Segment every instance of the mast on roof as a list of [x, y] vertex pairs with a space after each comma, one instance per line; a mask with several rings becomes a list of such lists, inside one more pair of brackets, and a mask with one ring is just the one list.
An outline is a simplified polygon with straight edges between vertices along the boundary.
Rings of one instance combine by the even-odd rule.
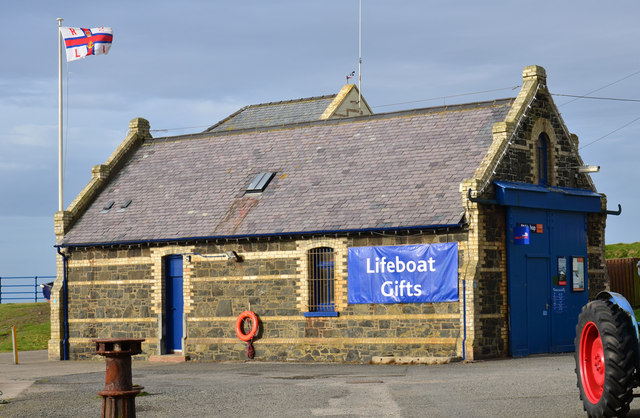
[[359, 0], [359, 54], [358, 77], [358, 88], [359, 92], [358, 103], [358, 107], [360, 114], [362, 114], [361, 105], [361, 77], [362, 55], [362, 0]]

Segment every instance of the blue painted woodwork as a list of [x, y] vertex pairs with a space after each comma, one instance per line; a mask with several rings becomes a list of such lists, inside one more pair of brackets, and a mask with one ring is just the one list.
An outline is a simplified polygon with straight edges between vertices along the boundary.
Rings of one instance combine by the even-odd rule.
[[[551, 218], [551, 240], [550, 253], [552, 257], [552, 268], [551, 272], [552, 286], [552, 326], [551, 331], [552, 337], [551, 352], [566, 352], [574, 350], [575, 329], [581, 309], [588, 301], [587, 231], [586, 214], [574, 212], [553, 212]], [[585, 278], [584, 291], [574, 291], [572, 287], [571, 266], [574, 257], [583, 257]], [[563, 286], [558, 283], [557, 273], [559, 256], [567, 256], [567, 284]], [[558, 305], [564, 299], [564, 307]]]
[[[539, 353], [574, 351], [575, 328], [581, 307], [588, 302], [587, 234], [586, 213], [601, 212], [600, 194], [587, 190], [500, 181], [496, 181], [496, 201], [507, 208], [507, 265], [510, 331], [510, 355], [523, 356]], [[575, 257], [584, 258], [584, 290], [574, 290], [572, 284], [572, 262]], [[525, 225], [530, 225], [529, 244], [517, 245], [514, 235]], [[559, 257], [565, 259], [566, 275], [564, 280], [558, 274]]]
[[166, 288], [165, 299], [165, 316], [166, 320], [165, 337], [165, 352], [169, 354], [182, 349], [183, 323], [183, 260], [181, 255], [170, 255], [165, 258], [165, 284]]
[[[586, 262], [585, 266], [585, 289], [581, 291], [572, 291], [571, 266], [573, 257], [587, 257], [586, 222], [586, 214], [576, 212], [565, 212], [508, 206], [507, 211], [507, 252], [508, 288], [510, 312], [510, 354], [514, 356], [523, 356], [541, 353], [574, 351], [573, 341], [578, 314], [588, 298]], [[514, 230], [520, 224], [542, 225], [542, 234], [538, 231], [530, 233], [530, 245], [516, 245], [513, 238]], [[565, 257], [567, 270], [566, 284], [561, 284], [558, 275], [558, 257]]]
[[590, 213], [596, 213], [601, 211], [600, 200], [601, 202], [601, 195], [589, 190], [555, 187], [502, 181], [496, 181], [496, 199], [500, 205], [556, 210], [561, 211], [570, 211]]
[[[546, 352], [549, 339], [548, 309], [549, 297], [548, 273], [549, 245], [548, 220], [547, 211], [507, 207], [507, 257], [509, 312], [510, 316], [510, 354], [514, 356], [522, 356], [537, 352]], [[543, 224], [543, 233], [531, 234], [528, 245], [518, 245], [513, 238], [516, 227], [518, 223], [537, 224]], [[538, 347], [530, 347], [530, 340], [542, 340], [545, 347], [543, 351], [534, 351]]]
[[526, 256], [524, 261], [526, 265], [525, 274], [525, 282], [527, 298], [527, 341], [529, 354], [545, 353], [549, 351], [550, 335], [549, 329], [550, 325], [549, 317], [550, 307], [550, 287], [548, 282], [549, 262], [549, 257]]

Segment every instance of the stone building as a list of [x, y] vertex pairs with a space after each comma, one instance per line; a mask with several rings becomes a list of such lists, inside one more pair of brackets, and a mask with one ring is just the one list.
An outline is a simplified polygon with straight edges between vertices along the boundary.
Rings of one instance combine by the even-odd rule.
[[336, 95], [246, 107], [200, 134], [152, 138], [147, 120], [132, 119], [129, 133], [105, 164], [93, 167], [91, 181], [66, 210], [55, 215], [59, 270], [52, 297], [52, 332], [49, 348], [50, 358], [83, 358], [92, 356], [91, 338], [122, 337], [144, 338], [144, 356], [179, 355], [198, 361], [245, 359], [246, 344], [237, 338], [234, 327], [239, 313], [249, 309], [260, 317], [260, 331], [253, 342], [256, 360], [365, 362], [376, 361], [429, 361], [433, 359], [471, 359], [573, 350], [574, 327], [581, 305], [608, 285], [604, 262], [605, 196], [597, 192], [588, 174], [579, 173], [578, 138], [567, 130], [549, 92], [543, 67], [525, 67], [522, 88], [515, 99], [373, 114], [352, 84]]

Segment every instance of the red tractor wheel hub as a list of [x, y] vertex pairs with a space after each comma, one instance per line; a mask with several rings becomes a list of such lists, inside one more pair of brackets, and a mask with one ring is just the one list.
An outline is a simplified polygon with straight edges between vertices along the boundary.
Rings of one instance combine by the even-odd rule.
[[593, 322], [589, 322], [584, 326], [580, 341], [580, 349], [579, 353], [581, 366], [580, 367], [581, 378], [585, 394], [589, 401], [594, 404], [598, 403], [602, 395], [605, 378], [605, 364], [602, 340], [597, 327]]

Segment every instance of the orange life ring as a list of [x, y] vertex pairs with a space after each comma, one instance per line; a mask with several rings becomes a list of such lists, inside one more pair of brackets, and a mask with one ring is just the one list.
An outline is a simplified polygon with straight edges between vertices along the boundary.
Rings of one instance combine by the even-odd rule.
[[[244, 311], [239, 315], [237, 319], [235, 328], [237, 337], [241, 340], [247, 342], [254, 338], [258, 331], [258, 320], [257, 316], [254, 312], [250, 311]], [[252, 327], [250, 331], [246, 334], [243, 333], [242, 324], [243, 320], [247, 318], [251, 319], [252, 323]]]

